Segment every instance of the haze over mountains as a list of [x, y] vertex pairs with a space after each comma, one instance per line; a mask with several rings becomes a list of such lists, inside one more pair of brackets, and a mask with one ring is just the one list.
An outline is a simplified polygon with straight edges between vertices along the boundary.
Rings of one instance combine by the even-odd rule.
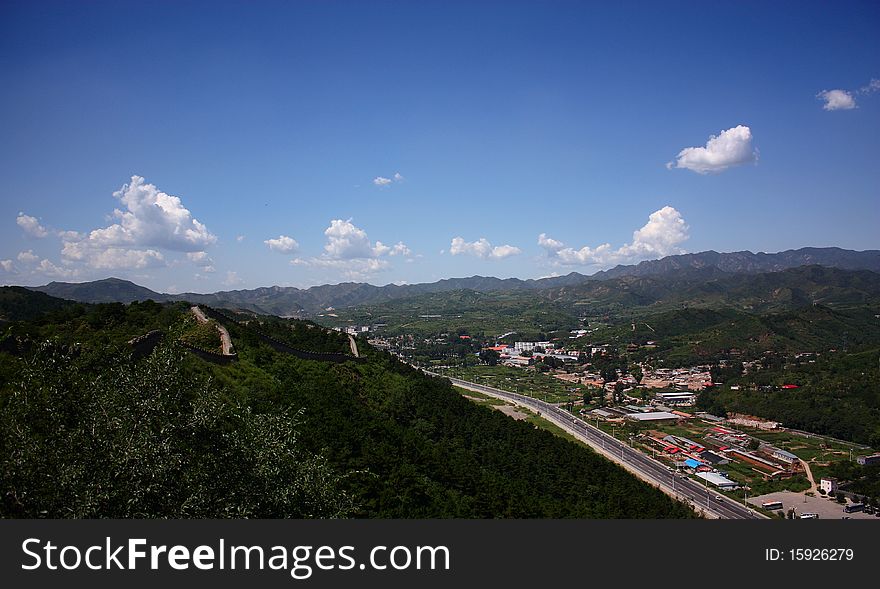
[[446, 279], [425, 284], [376, 286], [365, 283], [346, 283], [316, 286], [306, 289], [276, 286], [202, 294], [198, 293], [169, 294], [156, 292], [128, 281], [114, 278], [82, 283], [53, 282], [33, 289], [56, 297], [85, 302], [127, 302], [150, 299], [164, 301], [185, 300], [220, 307], [235, 308], [282, 316], [317, 313], [331, 307], [337, 308], [380, 303], [411, 296], [460, 290], [483, 292], [556, 289], [580, 285], [590, 282], [632, 277], [657, 277], [670, 279], [711, 280], [737, 274], [755, 274], [781, 271], [802, 266], [813, 265], [849, 270], [866, 270], [880, 273], [880, 250], [855, 251], [832, 247], [828, 248], [804, 248], [776, 253], [753, 253], [748, 251], [725, 253], [710, 251], [672, 256], [628, 266], [620, 266], [588, 276], [575, 272], [562, 276], [523, 280], [515, 278], [503, 279], [479, 276]]

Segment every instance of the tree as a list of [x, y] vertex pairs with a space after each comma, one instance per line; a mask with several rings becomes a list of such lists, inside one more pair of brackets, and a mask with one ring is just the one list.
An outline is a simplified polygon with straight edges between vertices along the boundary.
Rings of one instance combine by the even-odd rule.
[[641, 367], [636, 364], [630, 371], [630, 373], [637, 382], [640, 383], [643, 377], [643, 373]]
[[496, 366], [500, 359], [500, 355], [497, 351], [489, 349], [483, 349], [479, 354], [480, 360], [490, 366]]
[[601, 376], [605, 383], [611, 382], [617, 380], [617, 374], [615, 370], [611, 368], [606, 368], [601, 371]]

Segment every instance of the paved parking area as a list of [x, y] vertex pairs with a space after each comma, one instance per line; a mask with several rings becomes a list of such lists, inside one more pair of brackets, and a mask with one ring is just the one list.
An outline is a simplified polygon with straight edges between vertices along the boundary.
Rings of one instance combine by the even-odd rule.
[[793, 507], [798, 515], [805, 513], [818, 513], [820, 519], [839, 519], [846, 517], [853, 519], [868, 519], [880, 522], [880, 518], [861, 512], [847, 513], [843, 512], [843, 506], [835, 501], [819, 496], [810, 497], [803, 494], [786, 491], [782, 491], [749, 498], [747, 502], [759, 507], [763, 502], [778, 501], [783, 502], [783, 511], [787, 512], [789, 508]]

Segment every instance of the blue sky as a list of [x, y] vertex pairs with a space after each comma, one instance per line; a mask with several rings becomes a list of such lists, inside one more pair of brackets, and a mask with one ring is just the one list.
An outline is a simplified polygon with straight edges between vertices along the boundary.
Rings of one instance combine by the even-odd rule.
[[880, 3], [693, 2], [621, 3], [555, 2], [2, 2], [0, 15], [0, 284], [29, 284], [120, 276], [161, 291], [203, 291], [276, 285], [306, 286], [352, 280], [413, 283], [475, 274], [526, 278], [595, 270], [683, 251], [776, 251], [807, 246], [880, 248], [880, 82]]

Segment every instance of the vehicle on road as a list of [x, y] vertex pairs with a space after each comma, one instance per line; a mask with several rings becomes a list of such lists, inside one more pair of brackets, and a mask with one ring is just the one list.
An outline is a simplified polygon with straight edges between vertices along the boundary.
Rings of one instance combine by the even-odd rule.
[[804, 513], [800, 515], [800, 519], [818, 519], [819, 517], [820, 516], [816, 513]]
[[771, 501], [769, 502], [763, 502], [761, 506], [765, 509], [771, 510], [775, 510], [782, 509], [783, 505], [781, 501]]
[[864, 511], [865, 507], [864, 503], [851, 503], [853, 504], [846, 505], [843, 509], [845, 513], [851, 513], [855, 512]]

